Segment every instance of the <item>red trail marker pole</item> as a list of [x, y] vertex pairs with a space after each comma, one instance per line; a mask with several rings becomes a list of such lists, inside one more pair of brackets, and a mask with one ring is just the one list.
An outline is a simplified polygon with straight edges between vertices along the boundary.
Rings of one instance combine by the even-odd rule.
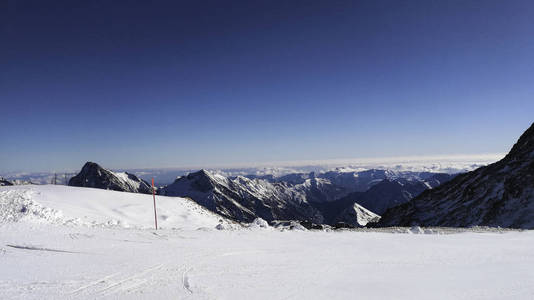
[[152, 178], [152, 183], [153, 199], [154, 210], [155, 226], [156, 231], [158, 227], [157, 224], [157, 219], [156, 208], [155, 191], [154, 182], [154, 178]]

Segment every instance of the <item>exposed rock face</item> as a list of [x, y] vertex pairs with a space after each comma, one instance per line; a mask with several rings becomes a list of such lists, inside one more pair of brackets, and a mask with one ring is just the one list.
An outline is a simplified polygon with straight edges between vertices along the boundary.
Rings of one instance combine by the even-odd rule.
[[[280, 178], [250, 178], [239, 176], [231, 178], [201, 170], [178, 178], [171, 184], [160, 189], [157, 194], [171, 196], [188, 197], [204, 207], [225, 217], [242, 222], [250, 222], [259, 217], [270, 222], [277, 220], [288, 220], [299, 221], [303, 224], [332, 224], [342, 223], [349, 227], [362, 226], [369, 222], [376, 222], [378, 215], [373, 209], [382, 212], [394, 205], [408, 201], [425, 189], [433, 187], [451, 175], [420, 172], [396, 172], [388, 170], [368, 170], [361, 172], [347, 172], [333, 171], [324, 173], [290, 174]], [[132, 174], [114, 172], [105, 169], [95, 163], [87, 162], [78, 175], [69, 180], [69, 185], [142, 193], [151, 193], [151, 188], [146, 182]]]
[[87, 187], [137, 193], [151, 193], [152, 191], [150, 185], [143, 180], [132, 174], [126, 173], [113, 172], [105, 169], [93, 162], [87, 162], [80, 171], [80, 173], [70, 179], [68, 185], [70, 186]]
[[523, 134], [505, 158], [495, 163], [458, 176], [452, 180], [434, 189], [426, 191], [419, 196], [405, 204], [387, 210], [377, 226], [440, 226], [465, 227], [478, 225], [483, 226], [496, 226], [512, 228], [534, 228], [534, 123]]
[[0, 186], [12, 186], [13, 184], [13, 183], [2, 177], [0, 177]]
[[[371, 170], [359, 173], [344, 173], [330, 172], [318, 175], [312, 173], [308, 174], [295, 174], [274, 180], [254, 179], [239, 176], [230, 178], [202, 170], [179, 178], [172, 184], [161, 189], [159, 194], [173, 196], [188, 197], [205, 207], [224, 216], [237, 221], [249, 222], [259, 217], [270, 222], [277, 220], [291, 220], [306, 221], [318, 224], [333, 224], [341, 221], [354, 226], [361, 226], [371, 220], [376, 221], [377, 215], [359, 205], [355, 205], [359, 199], [383, 211], [393, 205], [407, 201], [417, 194], [432, 186], [414, 173], [401, 174], [411, 179], [398, 178], [391, 181], [383, 178], [393, 178], [399, 175], [387, 170]], [[370, 185], [371, 189], [366, 192], [355, 192], [344, 198], [340, 198], [355, 190], [367, 190]], [[389, 195], [385, 199], [382, 195]]]
[[264, 180], [239, 177], [231, 179], [202, 170], [195, 173], [180, 177], [172, 184], [163, 188], [159, 193], [163, 195], [189, 197], [201, 205], [226, 217], [239, 221], [250, 222], [259, 217], [267, 221], [280, 220], [309, 220], [315, 223], [322, 223], [322, 215], [303, 198], [296, 197], [286, 183], [272, 183]]
[[386, 179], [372, 187], [366, 192], [355, 198], [355, 202], [364, 207], [379, 215], [383, 214], [387, 209], [409, 201], [422, 192], [429, 188], [429, 184], [421, 181], [409, 181], [401, 179], [393, 180]]
[[355, 192], [350, 194], [335, 201], [327, 203], [313, 203], [321, 212], [325, 218], [327, 224], [335, 224], [341, 222], [351, 224], [351, 222], [343, 221], [338, 220], [343, 219], [348, 220], [346, 213], [353, 214], [354, 208], [354, 204], [358, 204], [368, 210], [377, 215], [384, 213], [387, 209], [409, 201], [422, 192], [430, 188], [434, 188], [443, 182], [450, 180], [455, 175], [437, 173], [425, 179], [418, 176], [410, 176], [393, 179], [385, 179], [373, 185], [366, 192]]

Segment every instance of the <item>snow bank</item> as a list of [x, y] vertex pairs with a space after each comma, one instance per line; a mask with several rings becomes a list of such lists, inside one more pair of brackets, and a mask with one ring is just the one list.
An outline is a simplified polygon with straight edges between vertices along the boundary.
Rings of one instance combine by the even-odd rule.
[[248, 224], [247, 225], [248, 228], [264, 228], [262, 229], [270, 228], [268, 222], [261, 218], [257, 218], [253, 220], [254, 221]]
[[0, 191], [0, 224], [4, 223], [26, 221], [52, 223], [70, 223], [64, 217], [61, 212], [51, 208], [45, 207], [33, 200], [33, 197], [37, 194], [35, 191], [25, 190], [7, 190], [3, 191]]

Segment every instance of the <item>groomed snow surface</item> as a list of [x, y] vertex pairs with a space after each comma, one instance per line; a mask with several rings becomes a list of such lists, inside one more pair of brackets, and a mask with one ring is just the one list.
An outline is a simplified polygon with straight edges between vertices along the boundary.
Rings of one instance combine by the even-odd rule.
[[[57, 186], [14, 186], [0, 188], [0, 299], [471, 299], [534, 299], [534, 231], [506, 231], [468, 232], [449, 234], [400, 234], [384, 231], [329, 231], [275, 230], [258, 220], [251, 226], [241, 228], [203, 209], [187, 198], [157, 197], [160, 230], [153, 230], [152, 196], [92, 189]], [[441, 232], [415, 229], [409, 232]], [[217, 231], [214, 227], [231, 229]]]

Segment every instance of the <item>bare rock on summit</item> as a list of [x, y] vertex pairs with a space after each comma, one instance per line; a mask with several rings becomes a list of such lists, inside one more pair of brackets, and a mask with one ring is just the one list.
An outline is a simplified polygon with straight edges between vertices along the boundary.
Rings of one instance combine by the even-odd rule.
[[99, 165], [93, 162], [87, 162], [78, 174], [70, 179], [68, 185], [70, 186], [87, 187], [112, 190], [119, 191], [139, 193], [151, 193], [152, 189], [148, 183], [134, 175], [126, 172], [113, 172], [103, 168]]

